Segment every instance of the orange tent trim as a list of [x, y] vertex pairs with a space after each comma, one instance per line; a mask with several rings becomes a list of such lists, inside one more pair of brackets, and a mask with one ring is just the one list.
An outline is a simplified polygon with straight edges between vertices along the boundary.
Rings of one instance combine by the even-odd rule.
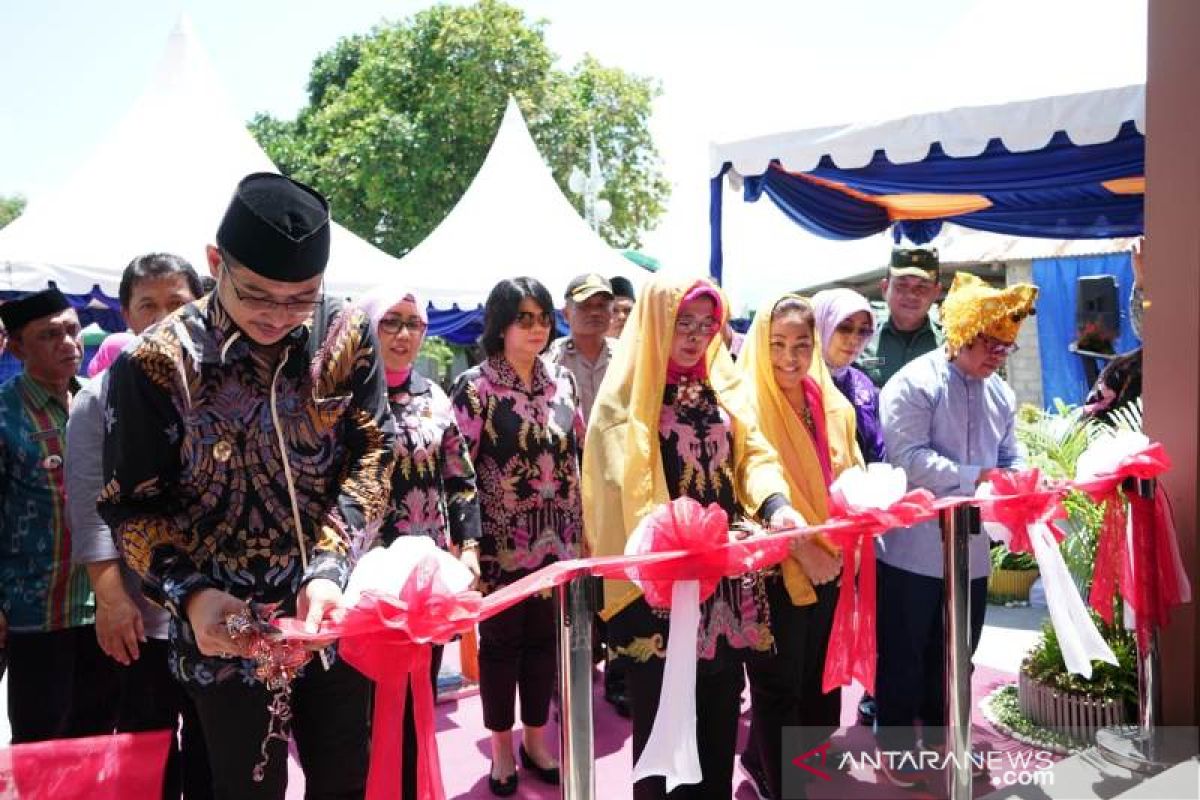
[[883, 208], [891, 221], [938, 219], [966, 214], [991, 208], [993, 204], [988, 198], [977, 194], [956, 194], [914, 193], [883, 195], [872, 195], [854, 189], [840, 182], [816, 177], [805, 173], [787, 172], [791, 175], [807, 182], [837, 191], [861, 201]]

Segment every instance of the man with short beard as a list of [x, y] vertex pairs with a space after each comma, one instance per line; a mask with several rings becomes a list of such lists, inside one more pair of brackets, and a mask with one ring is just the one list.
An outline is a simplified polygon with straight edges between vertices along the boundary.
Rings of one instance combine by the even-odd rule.
[[636, 295], [632, 284], [629, 279], [622, 276], [615, 276], [609, 281], [613, 292], [613, 300], [612, 319], [608, 332], [608, 337], [619, 338], [636, 302]]

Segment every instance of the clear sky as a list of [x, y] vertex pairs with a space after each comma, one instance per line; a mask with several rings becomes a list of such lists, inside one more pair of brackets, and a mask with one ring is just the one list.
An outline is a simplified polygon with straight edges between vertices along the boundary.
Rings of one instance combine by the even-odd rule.
[[[654, 131], [674, 190], [666, 219], [646, 237], [645, 250], [671, 264], [705, 268], [708, 248], [707, 144], [773, 132], [1122, 85], [1145, 80], [1146, 0], [563, 0], [516, 0], [530, 18], [547, 20], [547, 40], [565, 68], [589, 51], [605, 63], [659, 79], [665, 92], [655, 105]], [[143, 90], [180, 11], [187, 10], [237, 110], [247, 119], [258, 110], [289, 117], [301, 106], [311, 60], [343, 36], [366, 31], [381, 20], [405, 18], [432, 3], [403, 0], [5, 0], [0, 6], [0, 193], [35, 197], [63, 181]], [[823, 243], [794, 226], [765, 201], [750, 206], [726, 195], [727, 282], [739, 306], [755, 302], [763, 292], [795, 285], [797, 270], [834, 274], [881, 264], [887, 245], [881, 238], [858, 244]]]

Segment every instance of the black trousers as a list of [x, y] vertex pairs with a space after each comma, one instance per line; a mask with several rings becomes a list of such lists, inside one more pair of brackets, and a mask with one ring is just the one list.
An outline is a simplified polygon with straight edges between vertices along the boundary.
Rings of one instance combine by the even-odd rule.
[[[369, 746], [370, 681], [339, 658], [327, 671], [315, 658], [293, 685], [291, 696], [291, 726], [305, 778], [307, 800], [360, 800], [365, 792]], [[236, 677], [208, 686], [187, 685], [187, 690], [196, 708], [207, 746], [213, 782], [213, 796], [219, 800], [284, 800], [287, 783], [287, 740], [273, 738], [265, 745], [268, 758], [262, 782], [253, 780], [254, 767], [260, 762], [262, 745], [268, 731], [268, 707], [273, 695], [259, 681], [250, 686]]]
[[169, 644], [166, 640], [150, 639], [140, 644], [140, 657], [129, 665], [117, 667], [120, 684], [120, 699], [116, 731], [123, 733], [163, 730], [180, 731], [178, 738], [172, 736], [164, 779], [163, 798], [178, 799], [182, 793], [184, 800], [209, 800], [213, 797], [211, 772], [209, 767], [206, 747], [194, 706], [181, 684], [172, 676], [168, 663]]
[[[924, 729], [924, 745], [928, 747], [944, 743], [944, 727], [947, 723], [945, 701], [945, 668], [944, 579], [915, 574], [880, 562], [878, 566], [877, 619], [878, 658], [875, 696], [877, 705], [877, 740], [888, 749], [907, 750], [915, 747], [914, 720], [922, 721]], [[970, 653], [974, 654], [982, 632], [986, 607], [986, 577], [970, 580], [969, 598], [970, 614]]]
[[552, 599], [534, 596], [479, 624], [479, 656], [480, 690], [485, 728], [494, 732], [508, 731], [514, 727], [514, 704], [519, 686], [522, 725], [535, 728], [545, 725], [548, 719], [551, 700], [557, 686], [557, 620], [555, 604]]
[[8, 633], [8, 712], [14, 744], [109, 734], [115, 730], [119, 695], [117, 665], [99, 648], [93, 624], [49, 632]]
[[782, 798], [782, 729], [786, 726], [802, 726], [801, 739], [803, 751], [829, 737], [840, 725], [841, 689], [822, 692], [823, 673], [839, 590], [836, 582], [814, 587], [817, 602], [807, 606], [794, 606], [780, 577], [772, 577], [767, 584], [775, 646], [773, 653], [749, 657], [746, 667], [751, 693], [751, 720], [744, 760], [765, 775], [771, 798]]
[[[732, 795], [732, 780], [741, 696], [744, 685], [743, 663], [734, 657], [698, 671], [696, 687], [697, 717], [696, 725], [697, 743], [703, 779], [699, 784], [677, 786], [668, 796], [664, 777], [645, 778], [633, 785], [634, 800], [661, 800], [669, 796], [672, 800], [728, 800]], [[646, 662], [627, 661], [626, 678], [632, 714], [632, 739], [634, 764], [640, 756], [648, 740], [657, 711], [662, 685], [665, 659], [652, 656]]]
[[[403, 768], [402, 779], [402, 800], [418, 800], [417, 775], [417, 758], [418, 754], [413, 693], [410, 685], [407, 692], [403, 725], [402, 764]], [[437, 697], [437, 679], [443, 656], [443, 646], [436, 645], [432, 647], [430, 680], [435, 702]]]

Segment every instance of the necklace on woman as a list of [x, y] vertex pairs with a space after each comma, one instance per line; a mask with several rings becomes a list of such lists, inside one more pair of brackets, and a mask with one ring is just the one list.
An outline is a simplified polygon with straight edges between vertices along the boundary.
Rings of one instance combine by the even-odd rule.
[[813, 417], [812, 412], [809, 406], [806, 405], [799, 410], [799, 412], [802, 420], [805, 425], [811, 434], [815, 434], [815, 421]]
[[798, 402], [793, 401], [789, 396], [787, 400], [792, 409], [798, 414], [809, 433], [815, 436], [816, 432], [815, 421], [811, 409], [807, 403], [802, 400]]

